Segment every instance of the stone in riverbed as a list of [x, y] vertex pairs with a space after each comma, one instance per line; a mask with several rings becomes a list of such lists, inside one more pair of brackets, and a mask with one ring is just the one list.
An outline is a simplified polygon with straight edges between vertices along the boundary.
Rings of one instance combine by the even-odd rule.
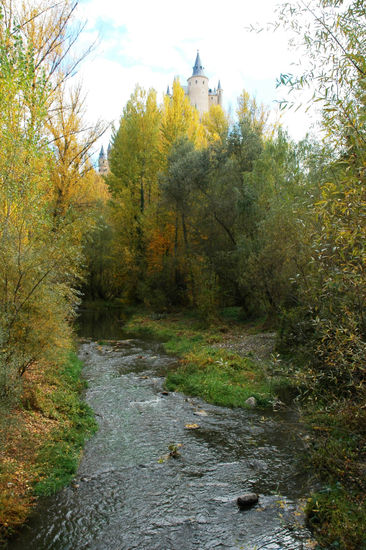
[[253, 408], [257, 406], [257, 402], [256, 398], [252, 396], [253, 397], [249, 397], [245, 402], [245, 404], [249, 407]]
[[202, 410], [197, 410], [193, 412], [194, 415], [199, 416], [208, 416], [208, 413], [206, 411]]
[[248, 508], [258, 503], [259, 498], [257, 494], [253, 493], [249, 493], [241, 496], [237, 498], [237, 505], [241, 508]]

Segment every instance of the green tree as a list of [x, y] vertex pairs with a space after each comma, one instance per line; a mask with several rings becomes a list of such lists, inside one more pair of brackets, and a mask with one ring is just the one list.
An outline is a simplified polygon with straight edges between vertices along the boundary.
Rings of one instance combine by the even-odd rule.
[[295, 91], [311, 85], [314, 91], [312, 101], [321, 106], [324, 140], [332, 150], [329, 162], [328, 179], [322, 182], [321, 195], [312, 207], [313, 215], [319, 222], [321, 230], [313, 234], [311, 243], [312, 257], [310, 273], [302, 289], [302, 299], [310, 313], [308, 317], [313, 329], [313, 339], [308, 341], [308, 345], [313, 347], [311, 364], [315, 366], [318, 376], [314, 378], [328, 394], [333, 392], [334, 396], [342, 393], [356, 395], [363, 388], [365, 367], [365, 345], [366, 267], [365, 244], [366, 167], [366, 136], [365, 132], [366, 106], [365, 100], [366, 48], [364, 28], [366, 13], [365, 3], [355, 0], [345, 4], [339, 1], [315, 0], [307, 4], [285, 5], [279, 15], [284, 24], [297, 32], [297, 36], [305, 50], [308, 67], [301, 75], [282, 75], [281, 81]]

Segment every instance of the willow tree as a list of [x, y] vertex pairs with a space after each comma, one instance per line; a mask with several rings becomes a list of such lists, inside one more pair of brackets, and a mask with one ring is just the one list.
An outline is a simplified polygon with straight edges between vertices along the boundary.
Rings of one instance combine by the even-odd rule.
[[335, 396], [341, 393], [356, 396], [365, 383], [366, 293], [366, 257], [365, 253], [366, 225], [364, 221], [366, 217], [366, 48], [365, 32], [366, 10], [364, 1], [356, 0], [347, 3], [337, 0], [313, 0], [307, 3], [286, 4], [280, 12], [280, 18], [285, 26], [294, 32], [296, 42], [304, 51], [304, 70], [296, 75], [281, 75], [280, 82], [288, 86], [294, 92], [307, 88], [313, 91], [311, 102], [320, 107], [322, 115], [323, 140], [330, 151], [328, 178], [321, 183], [321, 196], [312, 206], [313, 217], [319, 221], [321, 231], [313, 232], [312, 243], [312, 260], [307, 278], [304, 282], [302, 298], [313, 337], [309, 343], [316, 347], [312, 351], [310, 360], [317, 374], [313, 379], [314, 384]]
[[[0, 90], [0, 130], [2, 147], [0, 157], [0, 287], [1, 391], [3, 396], [11, 396], [17, 382], [27, 369], [44, 359], [53, 360], [70, 345], [70, 323], [77, 300], [77, 286], [82, 264], [82, 233], [90, 226], [82, 206], [91, 187], [88, 170], [82, 171], [88, 162], [84, 154], [82, 165], [76, 151], [86, 151], [78, 131], [82, 127], [76, 103], [61, 110], [60, 105], [65, 103], [62, 84], [69, 75], [65, 65], [72, 42], [69, 27], [74, 9], [66, 0], [55, 5], [48, 2], [20, 6], [10, 1], [2, 1], [2, 16], [0, 22], [0, 65], [1, 69]], [[61, 202], [55, 199], [61, 188], [69, 190]], [[62, 154], [69, 147], [68, 161], [62, 162]], [[86, 138], [88, 151], [93, 142]], [[67, 126], [67, 130], [59, 123], [61, 119]]]

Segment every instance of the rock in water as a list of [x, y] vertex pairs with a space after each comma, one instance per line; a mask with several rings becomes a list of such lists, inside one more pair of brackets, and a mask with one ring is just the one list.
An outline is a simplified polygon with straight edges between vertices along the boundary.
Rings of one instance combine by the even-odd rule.
[[197, 410], [193, 412], [194, 415], [199, 416], [208, 416], [208, 413], [206, 411], [202, 410]]
[[241, 508], [248, 508], [258, 503], [259, 498], [257, 494], [253, 493], [248, 493], [237, 498], [237, 505]]
[[255, 397], [249, 397], [245, 402], [246, 405], [252, 408], [256, 407], [257, 403], [257, 401]]

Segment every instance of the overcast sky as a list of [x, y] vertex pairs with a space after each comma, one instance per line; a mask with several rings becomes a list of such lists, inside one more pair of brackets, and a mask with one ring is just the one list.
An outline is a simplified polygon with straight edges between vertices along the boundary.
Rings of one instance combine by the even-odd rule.
[[[276, 90], [276, 79], [282, 73], [291, 72], [291, 62], [296, 61], [300, 53], [288, 50], [288, 38], [282, 31], [254, 33], [246, 30], [249, 25], [258, 23], [264, 24], [275, 19], [274, 10], [278, 2], [274, 0], [224, 0], [220, 2], [204, 0], [186, 0], [182, 2], [163, 0], [143, 0], [126, 2], [122, 0], [79, 0], [78, 17], [87, 22], [82, 38], [84, 45], [98, 39], [98, 44], [92, 55], [84, 62], [79, 74], [82, 79], [87, 96], [88, 115], [91, 120], [99, 118], [118, 124], [123, 108], [137, 83], [147, 89], [151, 87], [157, 89], [159, 102], [176, 75], [183, 85], [191, 74], [198, 49], [212, 88], [216, 87], [220, 78], [224, 93], [224, 108], [235, 114], [238, 96], [244, 88], [262, 102], [276, 110], [275, 99], [281, 99], [285, 94], [285, 90]], [[292, 112], [284, 117], [283, 123], [295, 139], [303, 137], [309, 127], [308, 118], [303, 112], [297, 113]], [[102, 139], [105, 146], [108, 142], [109, 134]]]

